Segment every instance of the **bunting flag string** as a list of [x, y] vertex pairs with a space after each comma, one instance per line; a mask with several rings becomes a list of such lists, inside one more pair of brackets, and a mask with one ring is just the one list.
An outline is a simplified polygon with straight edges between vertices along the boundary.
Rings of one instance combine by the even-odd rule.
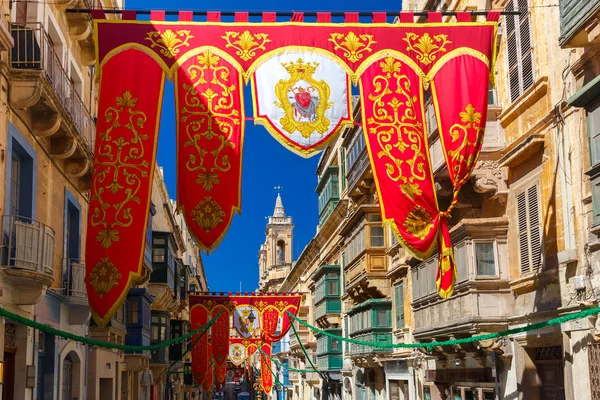
[[[190, 14], [182, 14], [180, 22], [164, 21], [165, 12], [154, 12], [152, 21], [94, 20], [98, 63], [101, 79], [98, 132], [87, 245], [87, 280], [91, 311], [97, 324], [105, 325], [124, 300], [126, 290], [140, 274], [144, 232], [147, 217], [161, 93], [165, 76], [176, 81], [178, 203], [197, 244], [206, 251], [213, 250], [224, 237], [235, 213], [241, 210], [241, 163], [244, 140], [243, 84], [252, 82], [254, 122], [263, 125], [285, 147], [305, 157], [316, 154], [333, 140], [344, 126], [352, 125], [350, 105], [351, 83], [360, 85], [362, 121], [383, 218], [410, 253], [422, 259], [439, 251], [438, 292], [443, 298], [452, 295], [455, 270], [447, 221], [458, 198], [459, 189], [470, 177], [481, 147], [486, 117], [488, 80], [493, 84], [498, 13], [489, 13], [487, 22], [467, 22], [468, 14], [459, 14], [460, 23], [442, 23], [442, 13], [430, 12], [427, 23], [414, 23], [414, 14], [401, 14], [399, 24], [382, 23], [385, 15], [373, 14], [374, 24], [358, 24], [358, 13], [344, 13], [345, 24], [333, 24], [328, 13], [319, 14], [317, 23], [304, 23], [304, 13], [294, 13], [290, 23], [275, 23], [275, 14], [264, 13], [263, 23], [248, 23], [246, 13], [235, 14], [236, 23], [220, 23], [220, 12], [207, 13], [207, 23], [190, 22]], [[454, 189], [453, 199], [449, 207], [440, 208], [433, 186], [427, 128], [424, 116], [425, 98], [431, 96], [437, 113], [440, 140]], [[263, 331], [263, 340], [274, 341], [280, 333]], [[240, 335], [249, 339], [248, 326], [237, 326]]]

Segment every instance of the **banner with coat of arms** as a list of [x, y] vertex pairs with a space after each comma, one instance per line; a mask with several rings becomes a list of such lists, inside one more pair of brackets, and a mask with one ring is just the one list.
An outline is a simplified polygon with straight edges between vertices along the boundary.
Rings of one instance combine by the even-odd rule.
[[252, 79], [252, 89], [255, 115], [254, 122], [264, 125], [274, 138], [290, 150], [302, 156], [309, 157], [319, 152], [342, 127], [353, 124], [351, 109], [351, 85], [349, 76], [341, 66], [325, 54], [307, 51], [301, 52], [290, 51], [271, 58], [257, 68]]
[[[219, 23], [218, 13], [211, 13], [211, 23], [192, 22], [190, 13], [181, 12], [179, 21], [164, 21], [164, 13], [152, 13], [152, 21], [106, 20], [97, 9], [94, 22], [98, 68], [101, 78], [95, 163], [93, 173], [86, 253], [89, 300], [95, 322], [104, 327], [124, 300], [128, 289], [138, 276], [143, 256], [143, 237], [148, 208], [155, 153], [150, 143], [155, 143], [163, 78], [176, 79], [178, 204], [198, 245], [209, 252], [224, 238], [234, 213], [241, 211], [241, 162], [243, 151], [245, 117], [242, 86], [252, 80], [256, 122], [262, 124], [286, 147], [306, 157], [322, 149], [350, 119], [349, 82], [359, 85], [363, 126], [383, 218], [410, 253], [422, 259], [439, 252], [438, 291], [443, 298], [452, 295], [455, 271], [447, 223], [462, 185], [469, 179], [480, 150], [485, 126], [488, 83], [493, 82], [499, 12], [488, 12], [487, 21], [473, 22], [469, 12], [457, 13], [457, 23], [442, 23], [442, 13], [430, 11], [427, 23], [415, 23], [412, 13], [402, 13], [399, 23], [386, 23], [386, 13], [373, 13], [373, 24], [359, 23], [355, 12], [345, 15], [350, 23], [330, 23], [332, 16], [321, 12], [318, 23], [275, 23], [272, 14], [264, 14], [269, 23], [249, 23], [245, 13], [236, 13], [236, 23]], [[433, 186], [426, 125], [423, 117], [426, 91], [430, 91], [436, 110], [440, 138], [454, 188], [453, 202], [447, 207], [439, 206]], [[145, 123], [120, 121], [124, 114], [110, 118], [117, 96], [125, 95], [127, 89], [136, 101], [123, 100], [115, 105], [133, 113], [144, 112]], [[117, 163], [102, 152], [107, 149], [141, 144], [143, 148]], [[113, 257], [118, 248], [126, 248], [127, 260]], [[128, 141], [127, 131], [147, 137]], [[127, 53], [136, 59], [120, 61]], [[115, 174], [115, 182], [108, 181], [109, 174]], [[146, 76], [151, 71], [151, 82]]]
[[[222, 383], [225, 378], [227, 357], [234, 365], [239, 366], [261, 346], [268, 346], [284, 337], [291, 327], [292, 320], [288, 314], [297, 315], [302, 297], [301, 293], [244, 294], [238, 293], [229, 295], [215, 293], [189, 294], [190, 316], [192, 327], [200, 326], [221, 311], [221, 315], [211, 327], [210, 335], [203, 337], [192, 349], [192, 369], [195, 377], [205, 373], [208, 366], [214, 360], [217, 381]], [[207, 342], [211, 342], [211, 351], [207, 350]], [[197, 378], [197, 382], [201, 384], [201, 378]]]

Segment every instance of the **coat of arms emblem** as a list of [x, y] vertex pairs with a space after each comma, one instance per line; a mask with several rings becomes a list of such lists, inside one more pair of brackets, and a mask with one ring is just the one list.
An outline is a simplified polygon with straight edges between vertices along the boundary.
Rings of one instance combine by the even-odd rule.
[[235, 343], [230, 345], [229, 352], [229, 357], [232, 363], [238, 366], [245, 360], [246, 356], [246, 348], [241, 344], [239, 343]]
[[251, 337], [258, 328], [259, 324], [258, 311], [253, 307], [249, 305], [241, 306], [235, 309], [233, 314], [233, 318], [234, 326], [238, 333], [245, 338]]
[[326, 81], [313, 79], [313, 75], [318, 67], [319, 63], [304, 62], [301, 57], [295, 62], [283, 63], [281, 64], [291, 76], [286, 80], [281, 79], [275, 86], [275, 93], [278, 99], [277, 106], [284, 110], [285, 115], [280, 120], [283, 129], [291, 134], [297, 131], [305, 138], [309, 138], [314, 131], [324, 135], [332, 122], [325, 116], [325, 112], [334, 104], [329, 102], [330, 88]]

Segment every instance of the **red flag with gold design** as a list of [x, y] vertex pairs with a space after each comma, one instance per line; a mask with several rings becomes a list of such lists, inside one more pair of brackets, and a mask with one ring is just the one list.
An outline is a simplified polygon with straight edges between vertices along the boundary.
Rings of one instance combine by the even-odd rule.
[[[91, 314], [97, 325], [104, 327], [122, 305], [132, 284], [142, 277], [143, 261], [153, 173], [155, 162], [165, 74], [160, 66], [148, 54], [129, 48], [104, 59], [101, 65], [101, 82], [95, 151], [89, 209], [86, 245], [86, 285]], [[124, 65], [136, 65], [135, 69], [123, 68]]]
[[241, 162], [244, 132], [243, 83], [241, 75], [231, 63], [209, 50], [205, 50], [198, 55], [190, 58], [181, 65], [176, 73], [175, 89], [177, 130], [177, 198], [179, 211], [184, 214], [188, 228], [196, 239], [199, 246], [207, 251], [213, 250], [225, 236], [234, 214], [240, 211], [241, 203]]
[[464, 55], [455, 58], [444, 65], [435, 76], [431, 85], [432, 95], [442, 147], [449, 175], [453, 185], [453, 198], [441, 221], [441, 237], [438, 247], [440, 259], [436, 280], [438, 291], [442, 297], [449, 297], [452, 293], [454, 283], [456, 279], [456, 271], [448, 227], [446, 220], [458, 200], [459, 190], [470, 178], [482, 147], [487, 116], [489, 78], [490, 70], [484, 59]]
[[[212, 359], [212, 352], [209, 354], [208, 345], [208, 332], [207, 332], [198, 340], [199, 333], [192, 336], [192, 343], [195, 343], [192, 349], [192, 371], [196, 384], [201, 385], [206, 377], [209, 365]], [[190, 316], [191, 325], [193, 330], [197, 330], [208, 322], [209, 311], [203, 306], [198, 304], [191, 307]]]

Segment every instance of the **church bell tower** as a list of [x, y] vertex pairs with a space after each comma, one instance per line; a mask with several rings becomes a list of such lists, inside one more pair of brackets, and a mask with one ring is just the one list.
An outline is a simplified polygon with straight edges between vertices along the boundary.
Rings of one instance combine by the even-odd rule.
[[266, 238], [264, 243], [259, 250], [259, 282], [260, 290], [265, 292], [274, 291], [278, 291], [279, 287], [291, 269], [292, 264], [293, 236], [293, 228], [292, 217], [285, 214], [281, 194], [278, 192], [273, 215], [268, 217], [268, 221], [265, 232]]

